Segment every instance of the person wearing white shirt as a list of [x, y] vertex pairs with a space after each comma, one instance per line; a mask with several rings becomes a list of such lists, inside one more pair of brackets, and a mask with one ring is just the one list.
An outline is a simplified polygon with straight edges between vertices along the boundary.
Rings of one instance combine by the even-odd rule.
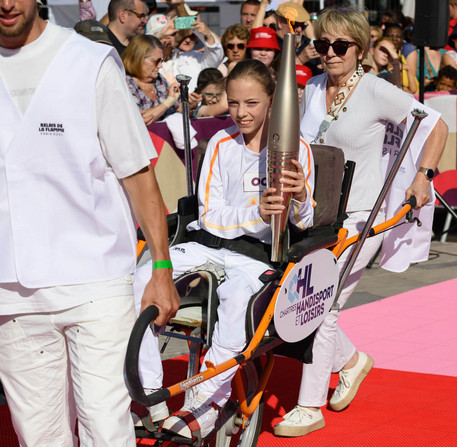
[[[73, 31], [56, 26], [39, 18], [36, 0], [0, 0], [0, 107], [3, 113], [0, 135], [0, 237], [3, 253], [0, 270], [0, 375], [20, 445], [78, 445], [74, 430], [77, 417], [80, 446], [135, 446], [135, 436], [129, 410], [131, 402], [123, 375], [126, 346], [135, 317], [132, 288], [136, 249], [136, 239], [133, 210], [157, 259], [165, 266], [170, 267], [164, 206], [150, 161], [156, 153], [126, 84], [121, 62], [114, 49], [79, 36]], [[156, 304], [160, 311], [159, 324], [164, 324], [176, 311], [180, 302], [171, 277], [171, 268], [159, 268], [152, 275], [143, 297], [143, 305]]]
[[[179, 74], [191, 76], [189, 87], [189, 91], [194, 91], [197, 84], [198, 75], [203, 69], [212, 67], [217, 68], [222, 61], [224, 57], [223, 47], [215, 34], [209, 29], [205, 23], [198, 19], [193, 24], [192, 35], [184, 38], [176, 48], [170, 60], [164, 63], [162, 70], [164, 73], [172, 71], [175, 77]], [[203, 45], [203, 51], [198, 51], [193, 49], [197, 39], [201, 41]]]

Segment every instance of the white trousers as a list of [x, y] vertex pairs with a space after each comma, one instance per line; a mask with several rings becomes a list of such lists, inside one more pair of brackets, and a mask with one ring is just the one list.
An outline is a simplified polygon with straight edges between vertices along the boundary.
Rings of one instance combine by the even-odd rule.
[[[247, 307], [250, 297], [262, 287], [262, 283], [258, 278], [270, 266], [244, 255], [224, 249], [213, 249], [196, 243], [192, 242], [171, 247], [170, 254], [175, 277], [196, 267], [209, 262], [225, 270], [226, 279], [217, 290], [219, 299], [218, 316], [218, 321], [215, 326], [211, 347], [204, 358], [215, 364], [220, 364], [242, 351], [246, 341], [245, 320]], [[140, 350], [139, 367], [139, 372], [144, 388], [160, 388], [162, 384], [162, 369], [160, 361], [157, 338], [151, 331], [147, 331]], [[197, 386], [208, 396], [212, 396], [213, 401], [220, 406], [224, 405], [231, 393], [231, 381], [237, 369], [236, 367]], [[145, 286], [152, 270], [152, 260], [137, 269], [134, 282], [135, 302], [138, 307]]]
[[[134, 447], [136, 443], [133, 425], [129, 410], [131, 401], [124, 378], [124, 363], [127, 344], [135, 318], [132, 294], [95, 300], [67, 310], [47, 313], [0, 316], [0, 378], [3, 383], [14, 427], [22, 447], [71, 447], [79, 445], [74, 434], [76, 417], [78, 419], [78, 430], [81, 447]], [[130, 274], [124, 280], [133, 281]]]
[[[310, 407], [320, 407], [326, 404], [331, 373], [340, 371], [357, 350], [338, 325], [339, 311], [331, 310], [320, 326], [315, 334], [313, 349], [313, 364], [303, 364], [302, 378], [298, 400], [298, 405]], [[382, 234], [366, 240], [347, 280], [338, 302], [341, 309], [354, 290], [366, 266], [375, 254], [382, 241]], [[348, 218], [344, 222], [344, 228], [348, 229], [350, 237], [361, 232], [369, 214], [368, 210], [350, 213]], [[347, 262], [352, 250], [347, 249], [338, 260], [340, 272]], [[384, 221], [386, 215], [381, 211], [375, 220], [374, 225]]]

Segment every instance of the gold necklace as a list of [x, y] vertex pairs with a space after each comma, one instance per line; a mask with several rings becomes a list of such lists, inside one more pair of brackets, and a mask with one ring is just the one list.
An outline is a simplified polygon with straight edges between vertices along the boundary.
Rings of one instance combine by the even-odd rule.
[[155, 87], [152, 83], [148, 83], [138, 80], [140, 79], [135, 78], [134, 79], [147, 96], [151, 95], [152, 98], [150, 98], [156, 100], [156, 91]]

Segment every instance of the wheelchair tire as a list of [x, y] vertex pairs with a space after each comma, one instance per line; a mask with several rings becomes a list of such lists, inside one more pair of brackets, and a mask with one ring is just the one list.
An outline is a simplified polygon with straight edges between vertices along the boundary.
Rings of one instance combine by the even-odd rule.
[[[250, 418], [249, 426], [244, 429], [240, 427], [236, 427], [235, 419], [240, 417], [239, 407], [234, 415], [218, 431], [214, 447], [256, 447], [261, 429], [264, 405], [263, 396], [256, 409]], [[254, 359], [243, 366], [243, 371], [245, 380], [246, 394], [249, 405], [256, 391], [262, 369], [262, 365], [259, 359]]]

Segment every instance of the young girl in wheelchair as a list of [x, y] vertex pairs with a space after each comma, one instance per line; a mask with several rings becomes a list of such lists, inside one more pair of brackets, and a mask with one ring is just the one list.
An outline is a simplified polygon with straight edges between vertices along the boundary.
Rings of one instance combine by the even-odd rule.
[[[267, 146], [269, 115], [275, 84], [267, 67], [259, 61], [247, 60], [237, 64], [228, 76], [226, 86], [229, 111], [235, 125], [217, 133], [209, 141], [202, 166], [198, 190], [199, 218], [186, 227], [189, 232], [205, 231], [216, 237], [227, 239], [249, 236], [267, 244], [271, 242], [270, 220], [272, 215], [279, 214], [284, 208], [281, 196], [275, 194], [275, 188], [266, 188]], [[204, 359], [216, 365], [230, 359], [242, 351], [246, 343], [245, 326], [246, 310], [250, 297], [263, 286], [258, 277], [269, 268], [269, 264], [225, 248], [212, 248], [196, 242], [189, 242], [175, 246], [170, 249], [174, 277], [209, 262], [225, 270], [225, 281], [217, 289], [219, 301], [218, 316], [212, 339], [212, 344]], [[182, 418], [183, 411], [187, 422], [191, 419], [193, 428], [196, 420], [202, 438], [213, 430], [220, 409], [227, 401], [231, 393], [231, 381], [236, 371], [236, 367], [193, 387], [180, 415], [172, 415], [164, 421], [162, 428], [189, 438], [193, 437], [193, 432]], [[295, 171], [283, 171], [281, 181], [284, 185], [284, 191], [293, 193], [289, 219], [294, 226], [303, 230], [312, 225], [314, 202], [312, 198], [314, 184], [313, 161], [310, 147], [301, 141], [298, 162], [294, 160]], [[162, 372], [157, 340], [148, 330], [148, 341], [144, 340], [140, 354], [139, 371], [145, 387], [156, 389], [162, 386]], [[135, 298], [139, 301], [152, 267], [151, 261], [139, 268], [135, 280]], [[149, 409], [154, 420], [154, 414], [164, 413], [164, 403]]]

